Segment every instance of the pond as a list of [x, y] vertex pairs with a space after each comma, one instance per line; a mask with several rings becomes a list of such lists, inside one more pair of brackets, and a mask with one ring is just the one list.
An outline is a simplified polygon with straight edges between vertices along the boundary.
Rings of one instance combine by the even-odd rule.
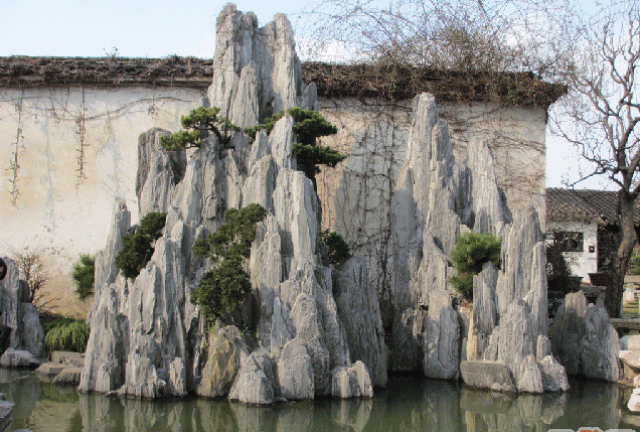
[[387, 390], [378, 391], [372, 400], [341, 400], [331, 399], [284, 404], [268, 407], [249, 406], [227, 401], [196, 398], [158, 401], [106, 397], [102, 395], [77, 393], [74, 388], [59, 387], [40, 381], [34, 372], [0, 369], [0, 390], [16, 405], [9, 431], [25, 428], [38, 432], [141, 432], [240, 431], [245, 432], [350, 431], [432, 431], [489, 432], [546, 431], [553, 428], [575, 430], [583, 426], [596, 426], [604, 430], [616, 428], [640, 431], [640, 417], [629, 412], [625, 406], [632, 389], [604, 382], [571, 380], [571, 391], [564, 394], [527, 395], [515, 396], [471, 389], [450, 381], [429, 380], [413, 376], [391, 376]]

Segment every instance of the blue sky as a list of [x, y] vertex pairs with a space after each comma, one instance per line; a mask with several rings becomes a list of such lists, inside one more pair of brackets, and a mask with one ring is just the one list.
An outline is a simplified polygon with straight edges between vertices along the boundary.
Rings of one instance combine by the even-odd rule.
[[[3, 4], [0, 22], [0, 56], [22, 55], [37, 56], [101, 57], [116, 52], [119, 57], [164, 57], [175, 54], [182, 56], [212, 57], [215, 45], [215, 20], [227, 1], [175, 0], [2, 0]], [[305, 12], [314, 9], [314, 2], [299, 3], [288, 0], [276, 0], [264, 1], [249, 0], [236, 2], [238, 10], [255, 12], [261, 25], [266, 24], [279, 11], [288, 15], [298, 35], [302, 34], [307, 24]], [[574, 149], [547, 133], [547, 186], [560, 187], [563, 177], [576, 178], [580, 170], [581, 160]], [[583, 188], [602, 188], [604, 183], [597, 178], [576, 186]]]
[[[4, 0], [0, 19], [0, 56], [18, 55], [41, 56], [91, 56], [100, 57], [112, 52], [115, 46], [118, 50], [118, 55], [124, 57], [163, 57], [175, 54], [185, 56], [212, 57], [214, 48], [215, 20], [227, 1], [181, 0], [177, 1], [157, 0], [145, 1], [131, 0]], [[261, 24], [267, 23], [278, 12], [291, 14], [291, 20], [296, 21], [293, 15], [301, 9], [295, 2], [283, 0], [237, 2], [238, 10], [255, 12]]]

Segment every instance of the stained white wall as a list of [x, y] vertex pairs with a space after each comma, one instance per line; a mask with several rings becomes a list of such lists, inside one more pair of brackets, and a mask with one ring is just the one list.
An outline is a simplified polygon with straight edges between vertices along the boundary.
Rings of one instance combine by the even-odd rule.
[[54, 303], [64, 305], [67, 310], [80, 313], [87, 308], [75, 299], [69, 274], [80, 253], [94, 253], [104, 247], [110, 226], [114, 197], [124, 197], [135, 221], [137, 217], [137, 199], [135, 193], [138, 136], [152, 127], [158, 127], [173, 131], [178, 130], [180, 117], [201, 104], [202, 93], [196, 90], [180, 89], [125, 88], [121, 89], [70, 88], [66, 89], [0, 90], [0, 255], [9, 255], [12, 249], [41, 251], [50, 270]]
[[[557, 231], [578, 232], [583, 232], [583, 251], [579, 252], [563, 252], [563, 255], [570, 266], [571, 270], [574, 275], [582, 277], [584, 282], [589, 282], [589, 273], [597, 273], [597, 253], [598, 249], [597, 244], [597, 223], [592, 223], [588, 224], [580, 222], [548, 222], [547, 227], [547, 233], [550, 234]], [[589, 252], [589, 246], [594, 247], [594, 252]], [[547, 238], [553, 238], [549, 234]]]

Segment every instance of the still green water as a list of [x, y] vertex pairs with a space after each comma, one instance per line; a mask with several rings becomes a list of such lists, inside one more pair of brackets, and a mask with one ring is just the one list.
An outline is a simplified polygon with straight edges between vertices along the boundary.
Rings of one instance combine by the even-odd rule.
[[141, 432], [240, 431], [244, 432], [351, 431], [438, 431], [491, 432], [546, 431], [551, 428], [577, 429], [583, 426], [597, 426], [604, 430], [616, 428], [640, 431], [640, 417], [630, 413], [625, 406], [632, 390], [617, 385], [594, 381], [571, 381], [572, 389], [564, 394], [526, 395], [515, 396], [470, 389], [461, 384], [409, 376], [392, 376], [386, 390], [378, 391], [372, 400], [333, 400], [309, 401], [265, 407], [249, 406], [222, 400], [211, 400], [195, 398], [159, 401], [113, 398], [101, 395], [77, 393], [73, 388], [58, 387], [40, 381], [34, 372], [1, 369], [0, 374], [0, 390], [16, 405], [9, 431], [25, 428], [38, 432]]

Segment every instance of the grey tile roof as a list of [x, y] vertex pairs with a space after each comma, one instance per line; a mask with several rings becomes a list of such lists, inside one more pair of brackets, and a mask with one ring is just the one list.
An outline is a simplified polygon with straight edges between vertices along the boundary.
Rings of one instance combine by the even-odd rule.
[[[547, 220], [556, 222], [567, 221], [595, 222], [601, 224], [617, 224], [617, 192], [613, 191], [589, 190], [582, 190], [555, 188], [546, 188], [546, 202]], [[640, 223], [640, 207], [637, 206], [634, 216], [636, 226]]]

